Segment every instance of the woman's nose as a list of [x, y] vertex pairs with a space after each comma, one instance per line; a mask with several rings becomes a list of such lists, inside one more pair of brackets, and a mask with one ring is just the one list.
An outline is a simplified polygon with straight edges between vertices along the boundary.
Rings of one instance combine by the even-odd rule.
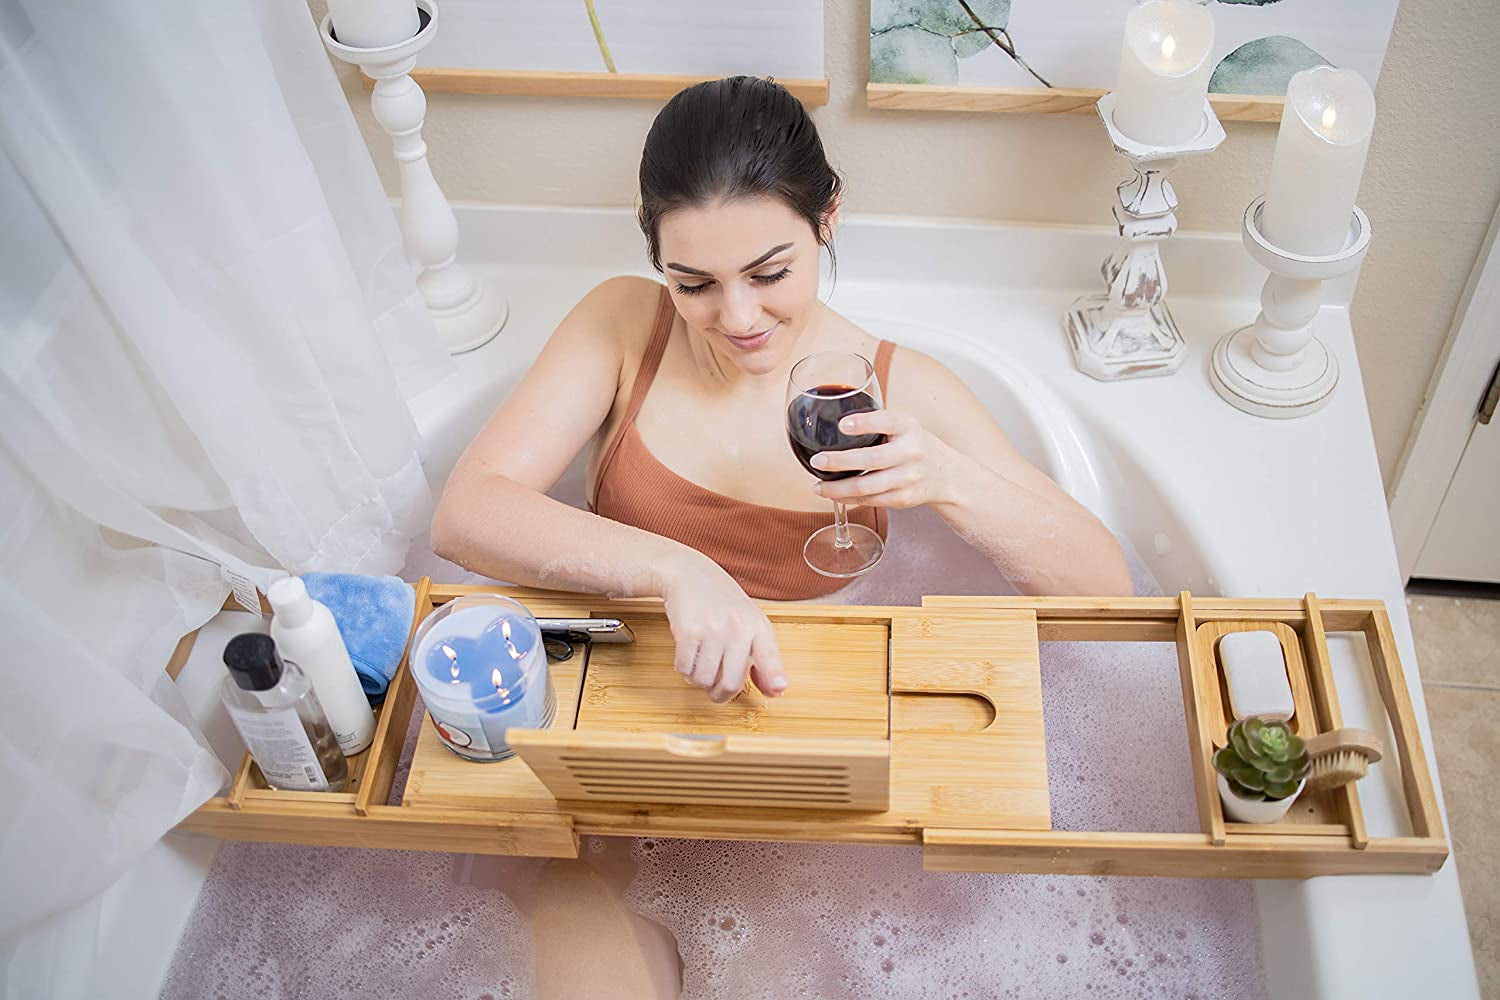
[[720, 325], [724, 332], [732, 336], [747, 336], [760, 331], [754, 325], [760, 317], [760, 308], [752, 290], [742, 287], [728, 286], [723, 294], [720, 316]]

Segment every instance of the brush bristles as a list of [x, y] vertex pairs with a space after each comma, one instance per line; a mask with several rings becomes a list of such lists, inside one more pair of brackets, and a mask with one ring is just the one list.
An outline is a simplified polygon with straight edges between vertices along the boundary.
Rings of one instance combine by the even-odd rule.
[[1307, 782], [1307, 791], [1316, 792], [1336, 788], [1365, 777], [1368, 770], [1368, 761], [1364, 755], [1354, 750], [1342, 750], [1313, 759]]

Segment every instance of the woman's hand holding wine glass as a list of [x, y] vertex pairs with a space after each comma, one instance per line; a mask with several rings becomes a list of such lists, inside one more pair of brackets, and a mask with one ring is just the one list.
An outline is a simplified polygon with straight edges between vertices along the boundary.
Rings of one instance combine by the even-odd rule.
[[840, 474], [840, 478], [818, 484], [814, 491], [825, 498], [851, 505], [904, 509], [930, 504], [939, 504], [952, 498], [955, 469], [963, 464], [961, 455], [909, 415], [885, 409], [845, 416], [838, 427], [843, 434], [859, 437], [879, 436], [884, 442], [874, 446], [824, 452], [811, 459], [815, 468]]

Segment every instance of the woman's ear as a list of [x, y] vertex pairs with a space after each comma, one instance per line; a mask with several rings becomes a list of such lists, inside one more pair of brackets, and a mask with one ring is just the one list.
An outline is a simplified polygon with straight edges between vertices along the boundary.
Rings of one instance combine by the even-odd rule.
[[841, 190], [835, 192], [830, 208], [823, 217], [822, 232], [822, 243], [825, 245], [832, 242], [839, 224], [843, 195]]

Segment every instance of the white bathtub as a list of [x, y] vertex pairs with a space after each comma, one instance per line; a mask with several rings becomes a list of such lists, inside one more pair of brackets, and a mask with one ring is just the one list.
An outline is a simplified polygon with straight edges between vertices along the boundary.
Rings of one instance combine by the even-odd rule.
[[[853, 219], [839, 233], [839, 278], [831, 303], [874, 333], [930, 353], [964, 376], [1024, 454], [1126, 538], [1165, 589], [1246, 596], [1320, 595], [1384, 599], [1389, 609], [1427, 746], [1432, 746], [1347, 315], [1343, 309], [1325, 309], [1322, 334], [1344, 365], [1344, 380], [1327, 409], [1302, 421], [1263, 421], [1229, 409], [1207, 384], [1206, 357], [1217, 335], [1252, 318], [1260, 276], [1232, 238], [1179, 235], [1168, 248], [1173, 307], [1194, 355], [1173, 378], [1100, 384], [1074, 372], [1057, 318], [1072, 296], [1091, 289], [1112, 240], [1108, 231]], [[1376, 876], [1255, 883], [1269, 997], [1478, 996], [1455, 868], [1452, 859], [1434, 877]], [[460, 359], [455, 376], [419, 397], [412, 409], [429, 450], [424, 466], [439, 490], [471, 435], [515, 383], [562, 315], [591, 285], [614, 273], [641, 271], [640, 239], [627, 212], [469, 208], [460, 210], [466, 253], [491, 273], [511, 301], [511, 319], [496, 341]], [[1369, 725], [1379, 700], [1361, 681], [1360, 651], [1334, 637], [1331, 650], [1347, 722]], [[1382, 767], [1360, 787], [1372, 835], [1404, 834], [1395, 768]], [[200, 649], [180, 678], [210, 726], [220, 733], [208, 685], [219, 676], [218, 663]], [[138, 942], [129, 966], [146, 982], [165, 971], [164, 930], [152, 949]], [[164, 928], [181, 927], [192, 879], [185, 875], [169, 900], [152, 899]], [[407, 575], [443, 570], [423, 540], [414, 547]], [[122, 913], [143, 899], [140, 879], [117, 888]], [[201, 874], [202, 860], [181, 869]]]

